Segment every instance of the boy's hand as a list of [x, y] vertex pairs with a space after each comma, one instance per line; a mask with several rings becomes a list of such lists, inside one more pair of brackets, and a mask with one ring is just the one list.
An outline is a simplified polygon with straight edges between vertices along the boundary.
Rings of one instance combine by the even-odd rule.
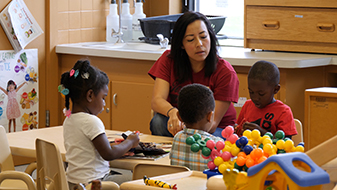
[[140, 139], [139, 140], [139, 135], [134, 133], [133, 133], [129, 135], [128, 136], [126, 139], [132, 141], [133, 143], [132, 149], [133, 148], [134, 148], [138, 146]]

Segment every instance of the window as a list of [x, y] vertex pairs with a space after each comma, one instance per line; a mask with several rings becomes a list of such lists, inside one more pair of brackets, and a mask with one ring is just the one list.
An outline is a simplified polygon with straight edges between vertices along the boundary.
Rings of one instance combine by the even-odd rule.
[[228, 38], [224, 40], [219, 40], [220, 44], [224, 45], [243, 46], [243, 41], [244, 33], [243, 35], [244, 9], [244, 0], [195, 0], [195, 6], [194, 10], [202, 13], [206, 15], [220, 15], [226, 17], [225, 24], [217, 35], [224, 35]]

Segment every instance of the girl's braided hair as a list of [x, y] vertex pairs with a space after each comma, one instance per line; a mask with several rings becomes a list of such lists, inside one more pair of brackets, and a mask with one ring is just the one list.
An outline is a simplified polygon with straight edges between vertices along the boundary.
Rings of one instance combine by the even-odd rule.
[[95, 95], [99, 93], [101, 89], [103, 89], [105, 85], [108, 85], [109, 79], [107, 75], [103, 72], [97, 68], [93, 66], [91, 66], [89, 60], [78, 60], [72, 69], [78, 73], [71, 76], [70, 71], [64, 72], [61, 76], [61, 84], [70, 91], [65, 97], [65, 106], [68, 111], [69, 109], [69, 97], [73, 104], [77, 104], [81, 103], [81, 101], [85, 99], [88, 90], [92, 89]]

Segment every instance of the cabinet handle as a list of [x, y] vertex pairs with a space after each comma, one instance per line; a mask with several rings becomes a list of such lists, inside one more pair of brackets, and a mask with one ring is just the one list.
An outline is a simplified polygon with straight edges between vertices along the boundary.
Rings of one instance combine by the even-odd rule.
[[318, 23], [317, 26], [317, 30], [321, 32], [333, 32], [335, 29], [335, 25], [332, 23]]
[[106, 108], [106, 113], [109, 113], [110, 111], [110, 109], [108, 108]]
[[116, 92], [113, 96], [113, 103], [116, 107], [117, 105], [116, 100], [117, 94]]
[[264, 29], [271, 30], [277, 30], [280, 26], [278, 21], [263, 21], [262, 24], [264, 28]]

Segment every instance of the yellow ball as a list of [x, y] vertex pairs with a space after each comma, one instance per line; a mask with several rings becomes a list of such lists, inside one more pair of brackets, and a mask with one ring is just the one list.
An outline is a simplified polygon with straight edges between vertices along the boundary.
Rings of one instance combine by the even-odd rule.
[[285, 141], [282, 139], [281, 139], [277, 141], [276, 144], [277, 148], [280, 149], [284, 149], [284, 147]]
[[295, 152], [304, 152], [304, 147], [302, 146], [299, 146], [295, 147]]
[[269, 136], [267, 137], [263, 140], [263, 145], [268, 144], [273, 144], [273, 143]]
[[218, 170], [222, 175], [226, 169], [228, 169], [227, 165], [224, 163], [223, 163], [218, 166]]
[[286, 142], [285, 140], [284, 149], [286, 151], [291, 151], [294, 146], [294, 142], [291, 140], [287, 140]]
[[272, 144], [274, 151], [277, 152], [277, 150], [278, 150], [276, 145], [274, 144]]
[[248, 129], [243, 132], [243, 136], [246, 136], [249, 140], [251, 137], [251, 130]]
[[214, 161], [213, 161], [216, 166], [218, 166], [224, 162], [222, 158], [218, 156], [218, 157], [215, 158]]
[[260, 137], [260, 131], [256, 129], [254, 129], [251, 133], [251, 138], [254, 140], [258, 140]]
[[230, 152], [233, 156], [237, 156], [240, 151], [240, 148], [236, 147], [238, 146], [233, 146]]
[[263, 149], [268, 155], [272, 154], [273, 152], [273, 147], [271, 143], [266, 143], [268, 144], [264, 144]]

